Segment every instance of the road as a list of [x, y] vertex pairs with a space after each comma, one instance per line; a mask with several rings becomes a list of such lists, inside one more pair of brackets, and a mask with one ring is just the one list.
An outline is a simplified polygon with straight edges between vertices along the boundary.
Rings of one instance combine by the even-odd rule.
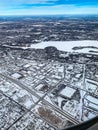
[[11, 78], [11, 77], [4, 74], [1, 74], [0, 72], [0, 75], [6, 78], [16, 84], [20, 87], [28, 92], [33, 95], [37, 97], [38, 98], [40, 98], [40, 96], [38, 95], [33, 91], [23, 84], [18, 80], [16, 79]]
[[[20, 87], [28, 92], [32, 95], [38, 98], [39, 99], [35, 104], [33, 107], [40, 102], [40, 101], [44, 101], [47, 105], [51, 107], [58, 112], [68, 119], [70, 121], [74, 123], [74, 124], [78, 124], [81, 122], [78, 121], [70, 115], [68, 113], [64, 112], [54, 105], [50, 104], [48, 101], [44, 100], [44, 97], [50, 92], [52, 92], [50, 91], [54, 88], [52, 86], [47, 93], [43, 95], [45, 96], [41, 97], [33, 91], [26, 86], [27, 85], [22, 84], [19, 80], [15, 79], [14, 79], [11, 77], [4, 74], [1, 74], [0, 72], [0, 75], [6, 78], [16, 84]], [[55, 86], [57, 86], [63, 81], [61, 81]], [[32, 108], [32, 107], [30, 108], [31, 110]]]

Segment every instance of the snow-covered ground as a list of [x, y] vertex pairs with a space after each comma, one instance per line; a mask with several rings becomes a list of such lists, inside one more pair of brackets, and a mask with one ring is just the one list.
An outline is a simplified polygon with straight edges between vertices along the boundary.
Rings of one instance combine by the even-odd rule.
[[[88, 53], [92, 53], [88, 51], [91, 51], [89, 50], [98, 51], [98, 49], [91, 48], [87, 48], [76, 50], [71, 49], [74, 47], [85, 47], [89, 46], [89, 47], [93, 46], [94, 47], [98, 47], [98, 41], [88, 40], [84, 40], [82, 41], [54, 41], [42, 42], [37, 44], [33, 44], [32, 43], [31, 48], [40, 49], [44, 49], [45, 47], [52, 46], [56, 47], [58, 50], [70, 52], [75, 52]], [[96, 54], [98, 54], [97, 52]]]
[[[33, 44], [29, 47], [23, 47], [17, 46], [3, 45], [6, 47], [14, 48], [19, 49], [17, 48], [26, 49], [31, 49], [29, 48], [34, 49], [44, 49], [45, 47], [52, 46], [56, 47], [58, 50], [69, 52], [73, 52], [86, 53], [97, 54], [98, 56], [98, 49], [96, 48], [90, 48], [93, 46], [94, 47], [98, 47], [98, 41], [92, 40], [82, 40], [80, 41], [51, 41], [43, 42], [35, 44]], [[78, 49], [80, 50], [76, 49], [78, 50], [73, 50], [74, 47], [85, 47], [87, 48]], [[88, 52], [90, 51], [96, 51], [94, 52]]]

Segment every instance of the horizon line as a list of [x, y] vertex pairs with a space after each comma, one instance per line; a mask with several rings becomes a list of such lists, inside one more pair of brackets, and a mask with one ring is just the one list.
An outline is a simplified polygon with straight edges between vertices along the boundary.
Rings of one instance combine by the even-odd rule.
[[16, 15], [10, 14], [3, 14], [5, 15], [1, 14], [0, 15], [1, 16], [69, 16], [74, 15], [72, 16], [76, 15], [74, 16], [80, 16], [93, 15], [98, 15], [98, 14], [29, 14], [31, 15], [27, 14], [14, 14]]

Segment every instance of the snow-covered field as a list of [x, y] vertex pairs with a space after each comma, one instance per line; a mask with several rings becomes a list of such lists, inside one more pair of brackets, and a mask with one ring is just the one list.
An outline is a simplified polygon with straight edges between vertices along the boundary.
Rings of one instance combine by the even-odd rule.
[[[88, 51], [91, 51], [89, 50], [96, 51], [98, 51], [98, 49], [92, 48], [87, 48], [76, 50], [71, 49], [74, 47], [88, 47], [89, 45], [89, 47], [93, 46], [94, 47], [98, 47], [98, 41], [89, 40], [85, 40], [83, 41], [53, 41], [43, 42], [36, 44], [32, 44], [30, 48], [40, 49], [44, 49], [45, 47], [52, 46], [56, 47], [58, 50], [70, 52], [75, 52], [88, 53], [92, 53]], [[96, 53], [94, 52], [93, 55], [95, 53], [96, 54], [98, 54], [98, 53]]]

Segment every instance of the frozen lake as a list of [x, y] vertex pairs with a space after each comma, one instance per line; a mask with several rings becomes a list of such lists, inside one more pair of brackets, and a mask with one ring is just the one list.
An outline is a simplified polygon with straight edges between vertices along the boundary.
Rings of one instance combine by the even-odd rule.
[[[98, 54], [98, 53], [96, 53], [95, 52], [97, 52], [98, 51], [98, 49], [96, 48], [92, 48], [92, 45], [94, 47], [98, 47], [98, 41], [88, 40], [84, 40], [82, 41], [53, 41], [43, 42], [36, 44], [32, 44], [30, 48], [40, 49], [44, 49], [45, 47], [52, 46], [56, 47], [58, 50], [70, 52], [74, 52], [87, 53], [91, 53], [89, 51], [96, 51], [93, 53], [93, 52], [92, 53], [92, 54], [97, 54]], [[73, 50], [72, 48], [75, 47], [88, 47], [90, 48], [85, 48], [77, 50]]]

